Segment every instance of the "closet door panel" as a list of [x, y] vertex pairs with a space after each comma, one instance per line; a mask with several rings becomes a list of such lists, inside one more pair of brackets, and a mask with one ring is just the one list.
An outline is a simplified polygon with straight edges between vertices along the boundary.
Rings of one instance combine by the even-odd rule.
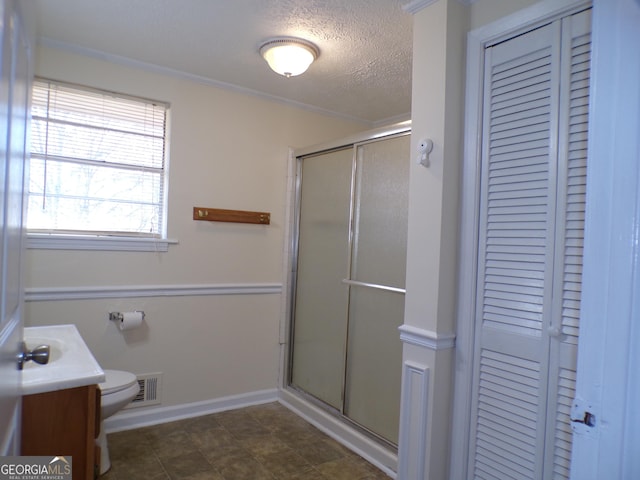
[[548, 355], [548, 334], [545, 322], [551, 311], [550, 284], [545, 281], [552, 272], [554, 239], [558, 90], [552, 86], [558, 84], [560, 24], [553, 23], [487, 49], [485, 60], [485, 107], [483, 117], [484, 137], [482, 167], [476, 327], [475, 368], [472, 405], [475, 423], [471, 428], [469, 470], [475, 478], [504, 478], [527, 479], [541, 478], [546, 414]]
[[560, 132], [558, 176], [558, 197], [563, 200], [558, 203], [557, 223], [561, 228], [556, 228], [556, 252], [553, 294], [554, 302], [550, 325], [552, 331], [546, 450], [545, 478], [556, 479], [569, 479], [572, 442], [572, 433], [570, 417], [571, 407], [575, 394], [576, 368], [580, 310], [586, 188], [586, 174], [590, 57], [590, 46], [591, 12], [588, 10], [563, 19], [562, 74], [560, 97]]
[[590, 50], [590, 10], [585, 10], [488, 48], [485, 55], [485, 78], [476, 323], [472, 417], [477, 419], [471, 430], [469, 467], [475, 478], [501, 478], [564, 479], [569, 477], [572, 436], [570, 412], [575, 393], [576, 366], [581, 294], [583, 237], [585, 209]]

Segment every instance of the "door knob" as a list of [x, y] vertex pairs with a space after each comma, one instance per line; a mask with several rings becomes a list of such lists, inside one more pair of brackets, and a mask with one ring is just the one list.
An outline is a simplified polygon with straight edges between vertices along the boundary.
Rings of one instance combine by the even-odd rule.
[[22, 370], [25, 362], [29, 361], [33, 361], [39, 364], [43, 365], [49, 363], [50, 349], [50, 345], [39, 345], [29, 352], [24, 341], [19, 344], [20, 351], [17, 356], [18, 368], [20, 370]]

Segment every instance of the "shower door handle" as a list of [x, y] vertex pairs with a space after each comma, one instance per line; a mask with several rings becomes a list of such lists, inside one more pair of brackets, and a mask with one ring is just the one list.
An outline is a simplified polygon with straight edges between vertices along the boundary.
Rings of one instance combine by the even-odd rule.
[[342, 283], [349, 285], [358, 286], [377, 289], [382, 290], [405, 294], [406, 293], [406, 289], [395, 287], [377, 284], [346, 279], [342, 279]]

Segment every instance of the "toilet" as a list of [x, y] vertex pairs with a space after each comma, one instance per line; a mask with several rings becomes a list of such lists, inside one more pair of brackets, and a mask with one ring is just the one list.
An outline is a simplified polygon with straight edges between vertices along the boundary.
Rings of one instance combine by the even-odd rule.
[[111, 466], [108, 449], [106, 434], [104, 428], [104, 420], [113, 415], [127, 405], [135, 398], [139, 391], [139, 385], [136, 377], [133, 373], [116, 370], [104, 370], [106, 380], [98, 385], [101, 391], [101, 419], [100, 432], [97, 440], [97, 444], [100, 448], [101, 453], [100, 464], [100, 474], [104, 474]]

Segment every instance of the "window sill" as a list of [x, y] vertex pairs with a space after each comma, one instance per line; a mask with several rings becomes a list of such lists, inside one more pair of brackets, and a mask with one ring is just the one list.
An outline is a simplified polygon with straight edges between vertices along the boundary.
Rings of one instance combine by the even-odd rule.
[[169, 245], [179, 244], [177, 240], [169, 239], [98, 236], [64, 235], [38, 234], [33, 233], [27, 234], [26, 245], [27, 249], [79, 250], [116, 251], [164, 252], [167, 252]]

